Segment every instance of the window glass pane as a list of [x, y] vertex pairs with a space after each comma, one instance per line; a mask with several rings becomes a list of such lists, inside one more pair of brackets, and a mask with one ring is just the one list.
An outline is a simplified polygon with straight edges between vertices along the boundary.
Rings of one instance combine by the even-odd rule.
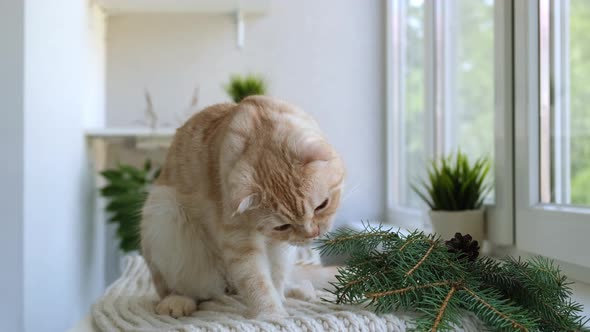
[[403, 25], [401, 30], [403, 35], [404, 45], [402, 73], [403, 77], [403, 117], [402, 126], [404, 131], [403, 156], [404, 160], [402, 168], [404, 170], [402, 188], [401, 203], [406, 206], [419, 207], [422, 203], [418, 196], [411, 190], [410, 183], [422, 177], [424, 169], [426, 134], [425, 130], [426, 126], [424, 98], [425, 89], [424, 54], [424, 5], [422, 0], [405, 0], [402, 7], [405, 11]]
[[552, 83], [551, 134], [551, 202], [562, 204], [582, 205], [590, 206], [590, 88], [590, 8], [590, 1], [584, 0], [570, 0], [553, 3], [551, 10], [551, 53]]
[[569, 44], [570, 50], [569, 59], [571, 66], [570, 72], [571, 102], [571, 117], [570, 121], [571, 127], [570, 139], [571, 159], [571, 200], [572, 204], [590, 205], [590, 84], [590, 1], [584, 0], [572, 0], [570, 12], [570, 37]]
[[[448, 25], [445, 35], [447, 46], [445, 52], [445, 61], [447, 77], [445, 83], [445, 114], [449, 115], [445, 126], [446, 138], [449, 142], [450, 151], [454, 151], [458, 148], [467, 154], [471, 160], [484, 156], [493, 161], [494, 144], [494, 0], [445, 0], [444, 4], [448, 6], [447, 12], [449, 16], [446, 21]], [[490, 171], [490, 181], [493, 175]]]

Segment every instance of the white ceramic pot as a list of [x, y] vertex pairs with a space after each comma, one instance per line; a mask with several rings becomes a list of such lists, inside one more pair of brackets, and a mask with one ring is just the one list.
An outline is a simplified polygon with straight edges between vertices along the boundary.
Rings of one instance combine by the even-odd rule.
[[483, 208], [478, 210], [450, 211], [429, 211], [430, 220], [432, 224], [433, 232], [439, 235], [444, 240], [449, 240], [458, 232], [464, 235], [469, 233], [475, 241], [476, 239], [481, 244], [485, 238], [485, 227], [484, 223], [485, 217], [485, 212]]

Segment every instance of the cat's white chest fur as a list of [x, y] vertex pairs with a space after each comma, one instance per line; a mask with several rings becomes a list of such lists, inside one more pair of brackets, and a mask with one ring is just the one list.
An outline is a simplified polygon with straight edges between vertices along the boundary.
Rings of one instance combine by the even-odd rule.
[[[144, 216], [143, 231], [144, 237], [151, 239], [150, 256], [151, 261], [156, 265], [166, 281], [168, 287], [179, 293], [203, 300], [222, 295], [230, 290], [234, 291], [241, 286], [227, 276], [227, 262], [217, 237], [209, 233], [216, 230], [207, 229], [203, 224], [187, 222], [191, 215], [181, 207], [172, 188], [163, 186], [154, 186], [151, 191], [150, 199], [144, 208]], [[274, 285], [280, 297], [284, 298], [285, 280], [292, 269], [295, 257], [295, 247], [281, 242], [272, 241], [259, 236], [258, 241], [265, 252], [260, 257], [260, 265], [271, 277]], [[197, 212], [200, 218], [207, 218], [207, 209]], [[246, 269], [243, 273], [250, 273]]]
[[149, 199], [144, 209], [143, 235], [150, 239], [150, 259], [155, 264], [166, 281], [168, 288], [173, 289], [177, 292], [196, 298], [203, 299], [211, 298], [224, 293], [226, 284], [223, 267], [214, 237], [208, 236], [208, 230], [204, 229], [204, 225], [186, 222], [189, 217], [176, 200], [174, 191], [171, 187], [155, 186], [151, 191], [150, 199], [155, 201], [151, 205]]

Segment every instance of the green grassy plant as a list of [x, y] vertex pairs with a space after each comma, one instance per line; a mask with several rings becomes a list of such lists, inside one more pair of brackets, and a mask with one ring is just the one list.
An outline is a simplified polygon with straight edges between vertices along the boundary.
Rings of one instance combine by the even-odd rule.
[[487, 158], [479, 158], [472, 165], [465, 154], [459, 151], [455, 155], [451, 155], [447, 157], [432, 161], [428, 173], [428, 181], [421, 181], [419, 186], [413, 183], [412, 188], [421, 199], [433, 210], [455, 211], [481, 209], [485, 198], [491, 189], [491, 185], [486, 181], [490, 168], [490, 164]]
[[267, 88], [266, 83], [262, 77], [255, 75], [250, 75], [242, 76], [238, 75], [234, 75], [230, 77], [230, 82], [225, 86], [225, 90], [234, 102], [238, 103], [245, 98], [252, 95], [265, 95]]

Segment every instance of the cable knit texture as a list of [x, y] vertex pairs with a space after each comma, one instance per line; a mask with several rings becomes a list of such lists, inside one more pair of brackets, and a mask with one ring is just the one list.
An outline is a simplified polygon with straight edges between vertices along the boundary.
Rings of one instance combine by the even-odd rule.
[[[336, 305], [321, 300], [321, 298], [330, 298], [331, 294], [324, 291], [317, 291], [318, 300], [306, 301], [287, 299], [285, 306], [289, 314], [288, 318], [273, 320], [248, 320], [241, 315], [246, 309], [238, 296], [227, 296], [216, 301], [209, 301], [199, 304], [199, 309], [192, 316], [178, 319], [155, 314], [154, 308], [158, 300], [146, 264], [141, 256], [131, 256], [126, 258], [126, 267], [121, 277], [111, 285], [102, 298], [93, 306], [92, 315], [96, 326], [102, 331], [141, 331], [145, 332], [160, 331], [406, 331], [412, 327], [409, 323], [416, 314], [399, 312], [383, 315], [377, 315], [361, 306]], [[463, 328], [456, 331], [481, 331], [485, 329], [475, 317], [467, 313], [463, 321]]]

